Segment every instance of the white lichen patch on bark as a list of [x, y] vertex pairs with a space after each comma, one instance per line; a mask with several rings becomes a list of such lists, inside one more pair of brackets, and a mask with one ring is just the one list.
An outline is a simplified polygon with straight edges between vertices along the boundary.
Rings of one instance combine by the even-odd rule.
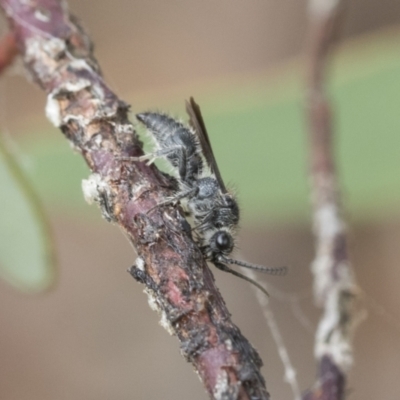
[[[217, 380], [213, 390], [214, 400], [224, 400], [238, 397], [240, 383], [238, 382], [235, 388], [232, 387], [234, 386], [230, 383], [229, 378], [227, 371], [221, 369], [217, 377]], [[231, 393], [234, 389], [235, 393]]]
[[[38, 80], [45, 82], [54, 82], [54, 74], [60, 78], [66, 73], [65, 79], [60, 79], [61, 84], [54, 88], [47, 98], [46, 110], [46, 114], [50, 121], [58, 128], [72, 120], [76, 121], [83, 127], [87, 126], [94, 119], [92, 118], [114, 115], [115, 111], [106, 107], [99, 107], [105, 98], [105, 94], [101, 84], [96, 84], [80, 76], [79, 72], [86, 71], [92, 73], [93, 69], [85, 59], [80, 59], [76, 58], [69, 52], [64, 39], [60, 39], [56, 37], [46, 38], [36, 36], [27, 39], [26, 52], [24, 56], [25, 63], [32, 65]], [[60, 102], [69, 93], [77, 93], [85, 89], [91, 91], [93, 98], [94, 105], [93, 109], [101, 115], [89, 115], [67, 113], [68, 107], [62, 108]], [[67, 73], [67, 71], [76, 71], [76, 74]], [[60, 67], [60, 59], [63, 60]], [[39, 68], [39, 60], [42, 61]], [[42, 67], [46, 64], [46, 68]]]
[[214, 388], [214, 398], [216, 399], [220, 399], [224, 398], [222, 396], [226, 393], [229, 388], [229, 386], [228, 375], [226, 371], [223, 370], [222, 369], [217, 378], [217, 380], [216, 384]]
[[159, 322], [159, 323], [171, 336], [175, 335], [175, 331], [173, 327], [168, 318], [167, 314], [163, 311], [161, 314], [161, 318]]
[[56, 127], [60, 127], [61, 125], [66, 124], [72, 120], [77, 120], [81, 126], [86, 126], [91, 122], [91, 118], [86, 118], [82, 115], [79, 115], [63, 113], [60, 106], [60, 101], [57, 97], [62, 93], [75, 93], [90, 87], [91, 82], [83, 78], [72, 81], [66, 82], [51, 93], [47, 97], [47, 101], [45, 111], [48, 118]]
[[[32, 70], [34, 70], [38, 80], [42, 82], [48, 82], [59, 65], [55, 60], [59, 58], [66, 50], [65, 41], [54, 37], [48, 38], [43, 38], [39, 36], [34, 36], [27, 39], [26, 44], [26, 51], [24, 55], [24, 61], [26, 65], [32, 65]], [[42, 68], [41, 59], [45, 59], [46, 68]], [[37, 56], [41, 54], [41, 58]]]
[[116, 133], [131, 134], [135, 133], [134, 132], [134, 129], [132, 124], [120, 124], [112, 123], [113, 127], [114, 126]]
[[325, 356], [329, 356], [342, 371], [348, 371], [351, 367], [353, 363], [352, 336], [353, 329], [349, 322], [353, 320], [350, 316], [352, 312], [352, 295], [340, 288], [336, 288], [333, 290], [331, 289], [326, 300], [324, 312], [323, 316], [319, 324], [316, 335], [315, 352], [315, 356], [319, 359]]
[[92, 204], [99, 201], [102, 194], [109, 192], [109, 187], [107, 183], [103, 180], [99, 174], [93, 172], [88, 179], [82, 179], [82, 186], [83, 194], [85, 199], [88, 204]]
[[[43, 38], [39, 36], [34, 36], [27, 39], [27, 43], [25, 57], [25, 61], [31, 62], [37, 59], [38, 55], [43, 52], [51, 59], [57, 59], [62, 54], [66, 51], [66, 46], [65, 41], [56, 37], [47, 38]], [[54, 61], [50, 65], [55, 64]]]
[[317, 239], [317, 254], [312, 266], [312, 271], [314, 275], [314, 283], [315, 297], [318, 302], [324, 305], [324, 313], [322, 317], [316, 335], [315, 354], [318, 359], [328, 355], [343, 372], [350, 370], [353, 362], [352, 335], [354, 330], [352, 325], [354, 310], [354, 300], [357, 294], [357, 289], [353, 273], [346, 254], [340, 254], [340, 252], [347, 252], [347, 248], [341, 249], [335, 248], [341, 240], [345, 240], [346, 226], [341, 217], [339, 207], [334, 202], [326, 202], [316, 210], [314, 218], [314, 232]]
[[58, 90], [59, 92], [63, 91], [70, 92], [78, 92], [82, 90], [91, 86], [91, 82], [89, 80], [82, 78], [78, 79], [74, 81], [65, 82], [62, 86], [60, 86]]
[[[318, 302], [322, 303], [332, 282], [332, 274], [336, 261], [333, 256], [335, 243], [335, 239], [340, 235], [345, 233], [346, 227], [340, 216], [337, 206], [333, 203], [327, 203], [319, 207], [315, 213], [314, 220], [314, 233], [318, 240], [316, 257], [311, 266], [314, 277], [314, 286], [315, 296]], [[343, 269], [338, 264], [337, 269]]]
[[38, 8], [37, 8], [34, 13], [35, 18], [43, 22], [49, 22], [51, 17], [51, 15], [50, 11], [44, 9]]
[[138, 269], [143, 272], [144, 270], [145, 272], [145, 262], [142, 257], [137, 257], [135, 264]]
[[231, 340], [230, 339], [226, 339], [225, 342], [224, 341], [226, 347], [228, 351], [232, 351], [233, 349], [233, 345]]
[[175, 331], [169, 320], [167, 315], [160, 305], [155, 294], [151, 289], [145, 287], [144, 291], [148, 296], [148, 303], [150, 308], [154, 311], [161, 315], [161, 320], [160, 318], [159, 324], [171, 335], [175, 335]]
[[151, 186], [147, 183], [143, 184], [140, 182], [136, 183], [138, 184], [132, 185], [131, 195], [132, 201], [136, 201], [138, 199], [146, 192], [150, 190], [151, 190]]
[[60, 127], [62, 123], [61, 112], [58, 100], [54, 99], [54, 97], [51, 93], [47, 96], [47, 100], [45, 108], [45, 112], [47, 117], [50, 121], [56, 128]]
[[94, 142], [98, 147], [98, 148], [102, 147], [103, 140], [103, 136], [100, 134], [96, 134], [94, 137]]
[[146, 288], [142, 291], [148, 295], [148, 303], [150, 308], [154, 311], [161, 313], [161, 309], [159, 305], [156, 297], [153, 291], [148, 288]]
[[324, 300], [327, 293], [327, 289], [331, 284], [331, 277], [330, 277], [334, 263], [328, 251], [322, 250], [324, 251], [318, 251], [316, 259], [312, 262], [311, 267], [312, 271], [314, 275], [314, 295], [318, 303], [322, 304]]
[[104, 218], [109, 222], [115, 222], [116, 220], [115, 213], [114, 215], [112, 200], [113, 198], [110, 187], [99, 174], [95, 173], [90, 175], [88, 179], [82, 179], [82, 188], [85, 200], [90, 204], [96, 202], [99, 206], [101, 210], [103, 218]]
[[69, 68], [74, 70], [77, 71], [84, 71], [93, 72], [93, 69], [85, 59], [79, 58], [75, 58], [71, 55], [69, 53], [69, 58], [70, 56], [71, 60], [68, 65]]
[[318, 209], [315, 214], [315, 233], [318, 234], [318, 237], [323, 240], [333, 238], [344, 230], [345, 226], [343, 222], [340, 217], [338, 207], [333, 203], [326, 203]]

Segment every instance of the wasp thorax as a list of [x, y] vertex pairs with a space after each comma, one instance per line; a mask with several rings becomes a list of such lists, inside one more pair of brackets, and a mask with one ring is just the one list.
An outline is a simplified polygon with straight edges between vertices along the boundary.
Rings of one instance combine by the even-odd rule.
[[197, 183], [198, 187], [197, 197], [199, 200], [204, 199], [212, 198], [217, 196], [219, 193], [220, 188], [217, 182], [214, 178], [210, 177], [206, 177], [204, 178], [198, 179]]
[[234, 198], [229, 194], [225, 194], [223, 197], [223, 205], [219, 207], [219, 217], [223, 222], [225, 226], [237, 226], [239, 219], [240, 214], [238, 205], [235, 198]]

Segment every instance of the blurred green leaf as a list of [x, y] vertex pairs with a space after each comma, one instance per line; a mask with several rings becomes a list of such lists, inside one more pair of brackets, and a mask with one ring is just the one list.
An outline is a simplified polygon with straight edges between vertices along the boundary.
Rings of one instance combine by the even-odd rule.
[[[244, 218], [255, 223], [290, 221], [308, 218], [310, 210], [307, 168], [307, 129], [304, 111], [303, 65], [299, 62], [291, 62], [274, 72], [253, 78], [227, 80], [216, 86], [199, 85], [198, 90], [188, 89], [186, 98], [193, 94], [201, 106], [220, 168], [225, 181], [237, 189]], [[368, 36], [343, 46], [334, 58], [329, 88], [334, 107], [337, 162], [345, 206], [353, 219], [369, 220], [399, 214], [400, 194], [400, 73], [399, 30]], [[80, 156], [74, 155], [62, 136], [54, 132], [45, 136], [38, 135], [24, 140], [25, 150], [35, 158], [37, 166], [33, 178], [45, 197], [57, 206], [75, 213], [80, 210], [89, 211], [82, 198], [79, 181], [89, 173]], [[159, 101], [156, 93], [150, 107], [178, 112], [186, 119], [184, 112], [184, 98], [172, 102]], [[133, 108], [138, 111], [150, 105], [136, 102]], [[135, 94], [135, 99], [141, 98], [140, 94]]]
[[[235, 93], [216, 93], [210, 98], [200, 99], [218, 161], [224, 177], [237, 185], [244, 214], [253, 222], [280, 221], [308, 218], [310, 210], [307, 165], [307, 127], [304, 98], [303, 69], [300, 63], [293, 69], [293, 63], [282, 69], [282, 74], [268, 78], [260, 78], [255, 82], [245, 85]], [[399, 30], [368, 36], [343, 46], [333, 61], [332, 75], [329, 80], [329, 90], [333, 106], [334, 117], [336, 158], [345, 206], [352, 219], [365, 220], [399, 215], [400, 193], [400, 54], [398, 46], [400, 35]]]
[[32, 182], [47, 203], [51, 203], [59, 209], [68, 210], [85, 207], [85, 211], [96, 208], [91, 207], [84, 201], [82, 193], [81, 184], [82, 179], [88, 176], [90, 172], [81, 155], [73, 150], [63, 135], [55, 128], [50, 128], [45, 136], [33, 134], [25, 137], [23, 142], [20, 144], [26, 154], [30, 156], [33, 167], [28, 172]]
[[0, 137], [0, 185], [1, 189], [0, 203], [0, 276], [17, 288], [25, 292], [39, 292], [49, 288], [54, 283], [56, 271], [54, 252], [48, 225], [41, 205], [25, 174], [7, 148], [4, 139]]

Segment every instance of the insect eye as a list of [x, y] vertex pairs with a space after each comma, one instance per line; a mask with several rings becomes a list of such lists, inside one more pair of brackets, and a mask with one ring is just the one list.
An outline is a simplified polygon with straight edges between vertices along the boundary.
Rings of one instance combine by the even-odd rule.
[[224, 250], [227, 249], [231, 247], [231, 239], [229, 235], [225, 232], [220, 232], [217, 234], [216, 241], [217, 246], [220, 250]]

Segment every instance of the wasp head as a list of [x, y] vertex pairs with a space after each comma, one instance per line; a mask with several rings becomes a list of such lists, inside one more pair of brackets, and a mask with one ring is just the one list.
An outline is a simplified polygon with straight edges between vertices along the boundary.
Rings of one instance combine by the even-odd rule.
[[209, 242], [209, 249], [213, 259], [217, 259], [221, 256], [225, 255], [229, 255], [233, 250], [234, 246], [234, 242], [233, 238], [231, 234], [225, 230], [219, 230], [210, 237]]

